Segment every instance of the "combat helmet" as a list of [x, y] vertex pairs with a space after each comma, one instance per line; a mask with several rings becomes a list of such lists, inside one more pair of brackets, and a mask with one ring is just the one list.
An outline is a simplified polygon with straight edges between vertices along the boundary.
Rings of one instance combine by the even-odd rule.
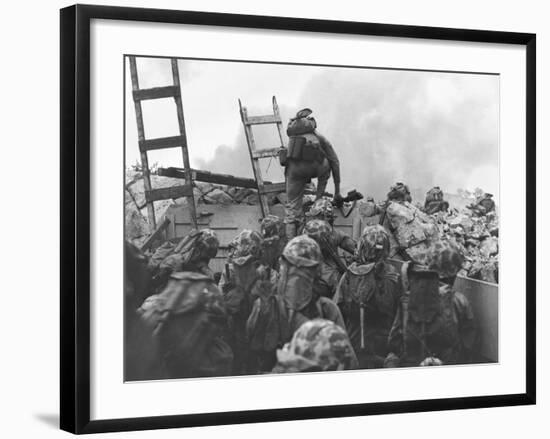
[[376, 262], [385, 259], [389, 256], [390, 244], [389, 235], [382, 225], [376, 225], [366, 226], [362, 233], [362, 234], [357, 245], [356, 254], [357, 261], [361, 264], [366, 264], [372, 262]]
[[283, 238], [286, 236], [285, 231], [285, 226], [283, 221], [280, 217], [273, 215], [268, 215], [261, 220], [260, 225], [261, 231], [263, 238], [269, 238], [276, 237]]
[[288, 242], [285, 247], [282, 255], [285, 260], [298, 267], [313, 267], [318, 266], [321, 261], [321, 250], [317, 242], [308, 236], [306, 235], [299, 235]]
[[215, 232], [211, 229], [202, 229], [196, 245], [199, 252], [198, 260], [208, 260], [216, 256], [219, 246], [219, 240]]
[[401, 182], [397, 182], [396, 184], [390, 187], [390, 190], [387, 195], [388, 200], [399, 201], [406, 201], [411, 202], [412, 198], [409, 189], [407, 185]]
[[323, 241], [329, 240], [332, 233], [332, 229], [328, 222], [320, 219], [314, 219], [307, 222], [304, 229], [304, 234], [313, 239], [320, 245], [324, 242]]
[[335, 216], [333, 206], [331, 201], [325, 198], [320, 198], [315, 201], [306, 214], [306, 216], [308, 219], [320, 219], [330, 222], [334, 221]]
[[436, 271], [441, 280], [450, 280], [454, 279], [459, 271], [462, 267], [464, 260], [464, 258], [457, 244], [450, 241], [438, 241], [432, 245], [427, 254], [426, 265], [432, 270]]
[[261, 255], [262, 238], [259, 232], [246, 229], [244, 229], [233, 239], [229, 245], [230, 249], [229, 257], [234, 264], [239, 265], [243, 265], [252, 260], [258, 260]]
[[278, 373], [347, 370], [356, 368], [358, 364], [357, 359], [347, 334], [342, 328], [331, 321], [322, 319], [315, 319], [306, 322], [299, 327], [294, 334], [291, 341], [277, 351], [277, 365], [273, 371]]
[[[207, 261], [216, 256], [219, 246], [219, 240], [215, 232], [210, 229], [204, 229], [198, 230], [194, 229], [191, 233], [184, 237], [177, 247], [176, 253], [167, 257], [161, 264], [162, 265], [195, 263], [201, 261]], [[171, 256], [175, 256], [173, 261], [170, 260]]]

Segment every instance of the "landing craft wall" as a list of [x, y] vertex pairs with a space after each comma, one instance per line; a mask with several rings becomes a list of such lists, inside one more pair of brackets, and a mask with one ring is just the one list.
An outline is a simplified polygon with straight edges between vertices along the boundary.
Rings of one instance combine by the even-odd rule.
[[[211, 228], [216, 232], [220, 241], [220, 247], [217, 255], [210, 263], [211, 269], [216, 272], [223, 271], [228, 252], [228, 245], [235, 236], [243, 229], [248, 229], [260, 231], [261, 209], [259, 205], [242, 205], [234, 204], [220, 205], [215, 204], [211, 205], [197, 205], [197, 220], [199, 228]], [[188, 209], [184, 206], [173, 205], [167, 209], [165, 216], [170, 222], [167, 231], [166, 238], [170, 240], [181, 238], [190, 232], [192, 227]], [[346, 218], [338, 213], [335, 222], [335, 228], [349, 235], [354, 235], [356, 226], [353, 214]], [[271, 206], [271, 213], [280, 217], [284, 218], [284, 209], [281, 204]]]

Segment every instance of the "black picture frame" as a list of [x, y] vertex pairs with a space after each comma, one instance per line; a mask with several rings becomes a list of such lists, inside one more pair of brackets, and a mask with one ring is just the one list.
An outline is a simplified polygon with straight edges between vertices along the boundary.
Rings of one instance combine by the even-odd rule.
[[[536, 404], [536, 314], [536, 59], [536, 34], [352, 22], [167, 10], [80, 5], [61, 9], [60, 30], [60, 116], [61, 220], [60, 225], [61, 277], [60, 424], [62, 429], [74, 433], [89, 433], [276, 421], [350, 416]], [[526, 47], [526, 159], [527, 167], [526, 222], [526, 292], [526, 392], [506, 395], [390, 402], [217, 413], [190, 414], [122, 419], [90, 420], [90, 135], [90, 23], [92, 19], [121, 20], [315, 32], [445, 40], [522, 45]]]

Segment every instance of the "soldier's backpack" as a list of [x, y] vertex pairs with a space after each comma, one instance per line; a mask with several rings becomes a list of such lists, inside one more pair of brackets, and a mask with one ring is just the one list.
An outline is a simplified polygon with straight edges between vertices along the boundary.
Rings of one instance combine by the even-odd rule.
[[339, 285], [338, 291], [334, 299], [337, 302], [343, 302], [347, 308], [353, 304], [363, 307], [371, 300], [376, 290], [376, 282], [374, 269], [375, 263], [360, 265], [354, 263], [349, 266], [342, 282], [345, 282], [345, 285]]
[[314, 132], [316, 128], [316, 122], [314, 118], [309, 115], [313, 112], [307, 108], [297, 113], [296, 117], [292, 118], [289, 122], [287, 128], [287, 133], [289, 140], [286, 161], [290, 159], [314, 162], [322, 162], [325, 157], [324, 153], [321, 147], [319, 139]]
[[198, 239], [201, 235], [201, 230], [194, 230], [184, 237], [177, 245], [170, 242], [166, 242], [157, 249], [150, 259], [148, 267], [153, 277], [154, 284], [158, 287], [164, 284], [171, 273], [180, 270], [191, 258], [193, 254], [193, 250]]
[[291, 136], [289, 139], [287, 156], [287, 160], [299, 160], [313, 162], [321, 162], [324, 160], [325, 156], [318, 137], [313, 133], [310, 133], [297, 136]]
[[167, 241], [156, 249], [152, 256], [150, 257], [148, 265], [149, 269], [155, 274], [163, 260], [164, 260], [171, 254], [172, 254], [176, 246], [175, 244], [169, 241]]
[[435, 238], [438, 234], [437, 228], [430, 222], [429, 217], [414, 206], [407, 202], [390, 202], [387, 208], [386, 213], [390, 225], [390, 229], [399, 246], [403, 249], [407, 249], [413, 246], [425, 241], [430, 238]]
[[426, 331], [428, 326], [440, 312], [439, 281], [437, 272], [428, 269], [427, 267], [411, 263], [404, 263], [401, 268], [401, 278], [403, 285], [404, 297], [401, 307], [401, 318], [402, 350], [401, 354], [403, 360], [418, 364], [425, 358], [434, 354], [428, 344]]
[[[334, 300], [343, 308], [348, 319], [353, 319], [349, 323], [350, 327], [358, 328], [353, 331], [352, 341], [358, 349], [365, 349], [368, 345], [372, 345], [375, 340], [368, 340], [367, 329], [365, 324], [377, 324], [370, 320], [373, 316], [385, 311], [393, 308], [393, 297], [390, 298], [379, 290], [375, 273], [376, 263], [361, 265], [354, 263], [348, 267], [348, 269], [338, 287]], [[397, 273], [395, 273], [395, 282], [397, 282]], [[374, 319], [379, 321], [379, 318]]]
[[411, 263], [406, 263], [402, 265], [401, 277], [403, 284], [403, 289], [408, 295], [408, 304], [407, 309], [410, 320], [420, 324], [422, 323], [426, 324], [431, 322], [436, 315], [440, 310], [439, 285], [439, 278], [438, 273], [434, 270], [429, 270], [427, 267]]
[[314, 118], [310, 117], [312, 110], [306, 108], [298, 112], [296, 116], [290, 120], [287, 126], [287, 135], [290, 137], [295, 136], [299, 136], [304, 134], [313, 133], [317, 126]]
[[161, 294], [149, 297], [138, 311], [142, 319], [150, 328], [157, 340], [167, 377], [171, 378], [227, 375], [230, 371], [232, 357], [231, 348], [221, 339], [227, 323], [227, 317], [221, 293], [211, 278], [199, 273], [189, 272], [173, 273], [166, 287]]

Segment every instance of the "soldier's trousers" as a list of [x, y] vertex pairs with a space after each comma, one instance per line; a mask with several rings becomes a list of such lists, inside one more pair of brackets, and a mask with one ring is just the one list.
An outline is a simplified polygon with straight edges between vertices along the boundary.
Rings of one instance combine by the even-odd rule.
[[325, 158], [322, 162], [310, 162], [294, 160], [290, 160], [285, 170], [287, 202], [285, 206], [285, 223], [299, 225], [303, 222], [303, 198], [306, 186], [313, 178], [318, 178], [316, 196], [319, 199], [325, 191], [330, 175], [330, 168], [327, 160]]

